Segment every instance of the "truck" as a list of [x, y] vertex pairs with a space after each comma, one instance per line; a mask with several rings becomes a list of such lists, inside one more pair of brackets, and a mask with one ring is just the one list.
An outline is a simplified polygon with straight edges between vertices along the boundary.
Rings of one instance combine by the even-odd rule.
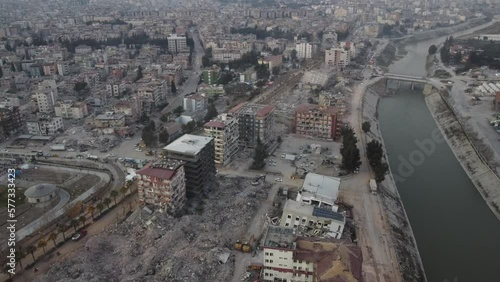
[[89, 155], [91, 154], [87, 155], [87, 159], [94, 160], [98, 160], [98, 157], [94, 155]]
[[66, 149], [65, 145], [63, 144], [53, 144], [55, 145], [51, 145], [50, 148], [51, 151], [65, 151]]
[[369, 184], [370, 190], [372, 194], [376, 195], [377, 193], [377, 184], [375, 180], [376, 179], [370, 179]]

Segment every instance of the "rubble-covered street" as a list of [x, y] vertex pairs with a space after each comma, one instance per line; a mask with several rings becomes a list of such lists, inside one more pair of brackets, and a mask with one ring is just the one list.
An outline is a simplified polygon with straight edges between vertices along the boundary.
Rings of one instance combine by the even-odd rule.
[[[250, 185], [251, 179], [237, 177], [218, 177], [219, 187], [213, 190], [204, 201], [203, 208], [198, 208], [199, 214], [185, 215], [180, 218], [172, 218], [163, 213], [155, 213], [151, 215], [144, 211], [134, 218], [139, 212], [134, 213], [125, 221], [117, 226], [110, 227], [103, 233], [87, 239], [78, 251], [74, 252], [73, 257], [53, 266], [51, 270], [39, 281], [187, 281], [227, 281], [233, 276], [234, 256], [233, 243], [243, 235], [258, 208], [272, 186], [266, 183], [255, 186]], [[221, 262], [227, 252], [231, 254], [226, 263]]]

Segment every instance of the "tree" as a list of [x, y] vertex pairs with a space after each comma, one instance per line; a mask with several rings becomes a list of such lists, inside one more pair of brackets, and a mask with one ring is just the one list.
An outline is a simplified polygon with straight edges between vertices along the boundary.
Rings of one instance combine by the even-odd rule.
[[280, 143], [282, 142], [282, 137], [280, 136], [277, 137], [277, 142]]
[[269, 77], [270, 73], [267, 65], [263, 64], [259, 64], [255, 66], [254, 69], [255, 70], [257, 75], [257, 79], [266, 79]]
[[202, 56], [202, 63], [203, 67], [208, 67], [212, 64], [211, 63], [210, 57], [209, 59], [207, 55], [203, 55], [205, 56]]
[[223, 71], [225, 72], [221, 72], [217, 81], [217, 84], [226, 85], [230, 83], [233, 79], [231, 72], [227, 71]]
[[94, 218], [93, 215], [95, 211], [95, 207], [93, 205], [89, 205], [87, 209], [87, 210], [91, 215], [92, 220]]
[[208, 106], [207, 113], [204, 119], [205, 121], [206, 122], [207, 122], [218, 116], [218, 113], [214, 102], [212, 101]]
[[83, 226], [84, 227], [85, 227], [86, 219], [87, 218], [83, 215], [78, 218], [79, 222], [81, 222]]
[[0, 78], [4, 77], [3, 76], [3, 72], [1, 66], [0, 68]]
[[32, 255], [33, 261], [37, 260], [36, 259], [34, 255], [34, 253], [37, 249], [37, 247], [33, 245], [31, 245], [27, 247], [26, 250], [26, 251]]
[[103, 201], [103, 203], [107, 206], [108, 210], [110, 208], [111, 200], [110, 198], [105, 198]]
[[272, 74], [274, 75], [278, 75], [280, 71], [280, 67], [276, 66], [272, 68]]
[[175, 83], [175, 81], [172, 81], [171, 88], [171, 92], [174, 94], [176, 94], [177, 90]]
[[38, 243], [38, 247], [43, 249], [44, 255], [46, 252], [45, 247], [47, 246], [47, 242], [43, 239], [40, 239]]
[[374, 168], [375, 178], [376, 182], [380, 183], [381, 182], [384, 180], [385, 180], [385, 175], [389, 169], [387, 163], [378, 163]]
[[49, 239], [53, 241], [54, 245], [55, 248], [57, 244], [57, 242], [56, 244], [57, 234], [56, 232], [52, 232], [49, 236]]
[[265, 160], [268, 156], [267, 151], [267, 146], [263, 144], [260, 138], [260, 136], [257, 140], [257, 143], [255, 148], [254, 157], [254, 161], [252, 165], [253, 170], [254, 169], [260, 169], [264, 168], [265, 164]]
[[291, 56], [292, 61], [296, 61], [297, 59], [297, 52], [296, 50], [292, 50], [291, 53], [290, 58]]
[[142, 66], [139, 66], [137, 70], [137, 74], [135, 80], [136, 81], [141, 80], [139, 79], [143, 78], [143, 71]]
[[75, 232], [77, 232], [77, 228], [79, 225], [79, 221], [77, 219], [73, 219], [70, 221], [70, 225], [74, 228]]
[[141, 134], [141, 137], [146, 146], [149, 147], [153, 146], [156, 142], [156, 137], [155, 133], [153, 129], [149, 124], [148, 126], [144, 127]]
[[104, 209], [104, 204], [103, 203], [99, 203], [95, 206], [99, 209], [100, 214], [102, 214], [102, 210]]
[[115, 205], [117, 204], [116, 199], [116, 198], [118, 195], [118, 191], [114, 190], [113, 189], [110, 193], [110, 197], [111, 195], [114, 199]]
[[368, 121], [366, 121], [362, 123], [362, 130], [366, 133], [370, 132], [371, 126], [370, 122]]
[[58, 232], [62, 234], [63, 236], [63, 240], [66, 241], [65, 235], [66, 225], [62, 224], [61, 224], [56, 228], [58, 228]]
[[342, 146], [340, 150], [342, 157], [342, 168], [352, 173], [361, 165], [360, 154], [359, 150], [356, 145], [357, 139], [352, 128], [350, 127], [342, 129]]
[[165, 129], [163, 129], [159, 134], [159, 141], [160, 143], [167, 144], [169, 141], [169, 137], [170, 139], [168, 131]]
[[175, 114], [177, 115], [175, 116], [179, 116], [183, 113], [181, 112], [184, 112], [183, 106], [179, 106], [177, 107], [173, 110], [174, 115]]
[[311, 97], [310, 96], [307, 100], [307, 101], [309, 104], [313, 104], [314, 103], [314, 99]]
[[168, 113], [163, 114], [160, 118], [160, 121], [164, 122], [168, 122], [170, 117], [170, 114]]
[[193, 132], [196, 128], [196, 122], [193, 120], [189, 122], [185, 125], [182, 125], [182, 129], [184, 133], [188, 134]]
[[428, 50], [429, 55], [433, 55], [437, 52], [437, 48], [436, 45], [431, 45]]
[[382, 144], [376, 140], [371, 140], [371, 141], [367, 143], [366, 155], [371, 165], [372, 164], [378, 162], [380, 162], [383, 156], [383, 151]]

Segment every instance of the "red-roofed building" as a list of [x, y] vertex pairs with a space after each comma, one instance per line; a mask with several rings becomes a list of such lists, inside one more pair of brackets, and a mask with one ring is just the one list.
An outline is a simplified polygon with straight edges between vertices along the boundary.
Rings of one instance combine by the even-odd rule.
[[338, 113], [338, 109], [334, 107], [321, 106], [313, 104], [302, 104], [295, 110], [295, 120], [294, 125], [295, 133], [306, 136], [330, 140], [335, 140], [340, 138], [341, 125], [340, 116]]
[[175, 213], [182, 209], [186, 201], [186, 190], [184, 166], [182, 161], [169, 159], [158, 163], [149, 164], [140, 170], [136, 172], [138, 181], [138, 189], [139, 199], [141, 203], [154, 205], [163, 209], [171, 213]]
[[495, 111], [500, 111], [500, 91], [498, 92], [496, 92], [496, 96], [494, 102], [493, 100], [494, 104], [494, 107]]
[[239, 147], [238, 144], [239, 136], [238, 119], [231, 114], [223, 113], [216, 118], [208, 122], [204, 126], [204, 132], [206, 136], [214, 138], [215, 160], [215, 164], [225, 166], [231, 162]]

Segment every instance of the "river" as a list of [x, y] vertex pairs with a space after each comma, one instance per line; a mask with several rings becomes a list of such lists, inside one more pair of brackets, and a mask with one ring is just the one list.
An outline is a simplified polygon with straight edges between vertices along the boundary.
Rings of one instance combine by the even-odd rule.
[[[385, 143], [392, 171], [395, 175], [396, 183], [413, 229], [428, 281], [433, 282], [500, 282], [500, 223], [488, 207], [460, 165], [439, 131], [427, 107], [422, 93], [407, 89], [398, 91], [398, 95], [381, 99], [378, 108], [380, 127]], [[445, 37], [406, 45], [407, 55], [390, 66], [390, 72], [403, 74], [425, 76], [425, 65], [428, 49], [431, 44], [438, 44], [444, 41]], [[469, 34], [470, 30], [453, 35]], [[418, 147], [417, 143], [427, 145]]]

